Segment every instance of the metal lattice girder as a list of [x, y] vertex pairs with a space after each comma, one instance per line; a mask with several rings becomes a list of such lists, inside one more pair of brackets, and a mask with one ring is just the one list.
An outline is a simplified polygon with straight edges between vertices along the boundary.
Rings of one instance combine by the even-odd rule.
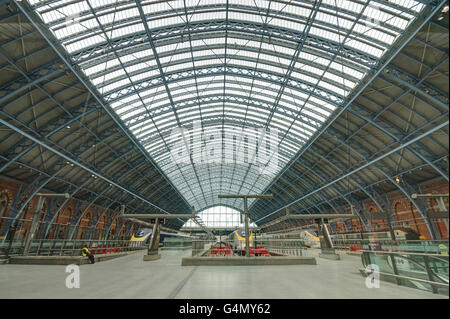
[[[89, 147], [83, 147], [85, 148], [81, 149], [85, 151], [89, 149]], [[103, 136], [99, 137], [103, 139], [102, 140], [107, 138], [105, 137], [107, 136]], [[100, 170], [101, 171], [104, 169]]]
[[299, 199], [297, 199], [291, 203], [265, 216], [264, 219], [280, 210], [284, 209], [285, 207], [290, 206], [294, 203], [315, 193], [322, 189], [326, 188], [335, 183], [363, 169], [364, 168], [376, 163], [394, 153], [400, 150], [408, 145], [413, 143], [441, 129], [449, 124], [448, 120], [423, 134], [406, 142], [386, 153], [349, 172], [345, 174], [340, 177], [335, 179], [327, 184], [322, 186], [311, 192], [303, 196]]
[[[432, 159], [428, 159], [422, 155], [415, 149], [417, 145], [422, 145], [424, 144], [419, 142], [414, 145], [412, 145], [407, 149], [412, 151], [416, 155], [437, 171], [445, 178], [448, 180], [448, 174], [446, 174], [438, 167], [433, 163], [437, 160], [433, 158], [434, 154], [429, 150], [428, 156]], [[427, 75], [432, 73], [438, 67], [444, 62], [448, 60], [448, 57], [443, 57], [443, 61], [435, 64], [431, 69], [424, 77], [419, 80], [422, 82], [427, 78]], [[401, 140], [395, 136], [399, 134], [398, 129], [393, 125], [390, 126], [398, 131], [394, 134], [390, 134], [390, 132], [378, 125], [377, 128], [381, 129], [385, 133], [392, 138], [393, 136], [395, 141], [399, 141]], [[438, 118], [432, 119], [437, 123], [441, 123], [439, 122], [445, 119], [447, 113], [440, 114], [441, 120]], [[366, 125], [359, 125], [359, 130], [368, 124], [374, 124], [374, 122], [369, 120]], [[421, 147], [420, 150], [421, 152], [427, 149], [426, 147]], [[379, 118], [380, 124], [385, 125]], [[381, 110], [385, 111], [389, 106], [389, 105], [384, 109]], [[420, 128], [415, 131], [420, 133]], [[413, 136], [410, 131], [408, 136]], [[330, 154], [336, 151], [335, 150], [331, 150]], [[443, 149], [445, 150], [445, 145], [443, 145]], [[402, 95], [408, 92], [404, 92]], [[363, 111], [367, 113], [367, 110]], [[356, 134], [354, 131], [352, 134]], [[368, 117], [364, 118], [367, 120]], [[333, 133], [329, 136], [334, 135]], [[375, 118], [379, 116], [377, 115]], [[402, 137], [406, 137], [405, 135]], [[348, 119], [345, 120], [348, 121]], [[355, 105], [357, 104], [352, 104]], [[448, 150], [448, 145], [447, 148]]]
[[[50, 43], [50, 45], [51, 45], [51, 44]], [[69, 68], [70, 68], [70, 67], [69, 66]]]
[[[316, 203], [319, 206], [328, 206], [328, 201], [331, 200], [335, 200], [339, 201], [343, 198], [347, 199], [348, 198], [346, 197], [351, 195], [353, 197], [356, 191], [352, 189], [346, 193], [343, 189], [340, 194], [325, 201]], [[370, 188], [372, 186], [380, 184], [380, 185], [385, 191], [386, 187], [385, 182], [389, 182], [391, 185], [392, 183], [389, 179], [385, 179], [376, 182], [373, 184], [366, 186], [366, 188]], [[299, 209], [297, 213], [307, 213], [308, 209], [302, 208], [303, 209]], [[402, 172], [399, 172], [398, 175], [402, 176], [405, 174], [409, 173], [410, 171], [410, 170]], [[414, 167], [411, 171], [419, 170], [419, 167]], [[348, 204], [344, 202], [345, 203], [341, 203], [343, 206]], [[359, 198], [356, 200], [361, 200], [364, 198]]]
[[[32, 148], [29, 148], [24, 151], [25, 152], [20, 153], [10, 161], [8, 162], [7, 162], [6, 166], [3, 166], [2, 170], [4, 170], [7, 166], [8, 165], [12, 164], [13, 163], [23, 155], [29, 150]], [[68, 123], [65, 123], [59, 126], [61, 127], [66, 124]], [[52, 132], [52, 134], [56, 133], [57, 132]], [[87, 149], [85, 146], [84, 149]], [[101, 142], [100, 144], [102, 144]], [[35, 143], [34, 145], [36, 145]], [[98, 139], [98, 136], [97, 137]], [[29, 143], [28, 144], [29, 146]]]
[[[270, 34], [271, 39], [288, 41], [296, 43], [301, 37], [301, 32], [287, 28], [273, 27], [268, 26], [264, 28], [263, 24], [229, 20], [226, 24], [225, 18], [224, 20], [190, 23], [190, 31], [195, 40], [195, 35], [210, 32], [212, 27], [214, 32], [226, 31], [247, 34], [252, 37]], [[147, 34], [144, 32], [139, 32], [119, 39], [113, 40], [111, 46], [101, 43], [78, 50], [72, 53], [75, 57], [75, 61], [79, 63], [84, 63], [89, 59], [97, 57], [109, 52], [113, 49], [120, 51], [122, 49], [145, 44], [147, 40]], [[157, 28], [153, 31], [154, 37], [154, 41], [162, 45], [168, 43], [167, 39], [179, 37], [185, 32], [185, 26], [180, 25], [167, 28]], [[317, 50], [327, 53], [333, 53], [338, 52], [336, 43], [323, 38], [317, 37], [310, 35], [306, 41], [310, 52]], [[357, 62], [366, 67], [370, 67], [377, 63], [376, 57], [351, 47], [346, 47], [344, 50], [345, 56]], [[68, 44], [72, 43], [69, 38]]]
[[[369, 188], [373, 187], [371, 186], [373, 185], [369, 185]], [[391, 182], [392, 182], [392, 178], [391, 180], [387, 179]], [[346, 195], [344, 193], [344, 199]], [[327, 204], [326, 202], [325, 204]], [[416, 169], [416, 168], [415, 167], [415, 169]]]
[[[53, 179], [51, 178], [58, 174], [59, 171], [42, 184], [41, 185], [39, 189], [38, 187], [38, 189], [34, 191], [34, 193], [29, 196], [27, 201], [21, 206], [24, 207], [33, 196], [33, 194], [37, 192], [42, 187], [46, 185], [44, 184], [47, 184], [49, 180]], [[18, 210], [21, 211], [21, 209]], [[82, 215], [81, 216], [82, 218]]]
[[[305, 33], [303, 28], [292, 28], [285, 20], [305, 25], [308, 20], [314, 30], [329, 28], [344, 38], [356, 36], [362, 32], [360, 25], [352, 32], [350, 25], [367, 15], [366, 9], [373, 5], [383, 5], [383, 13], [396, 11], [395, 18], [410, 20], [410, 27], [406, 33], [401, 26], [385, 21], [373, 28], [391, 35], [404, 33], [403, 40], [413, 39], [411, 35], [443, 2], [427, 3], [427, 7], [406, 7], [383, 1], [360, 2], [360, 12], [343, 4], [339, 9], [330, 4], [318, 1], [317, 19], [306, 19], [314, 13], [312, 1], [300, 1], [292, 4], [273, 1], [264, 9], [236, 3], [232, 0], [194, 6], [188, 1], [183, 1], [182, 6], [156, 7], [146, 2], [123, 1], [118, 4], [90, 0], [73, 20], [84, 23], [93, 18], [99, 25], [73, 32], [66, 30], [66, 4], [54, 0], [36, 2], [30, 2], [80, 66], [76, 71], [84, 72], [104, 96], [102, 108], [108, 103], [119, 115], [114, 121], [124, 130], [130, 129], [129, 136], [136, 134], [134, 127], [146, 129], [135, 140], [139, 149], [151, 153], [143, 156], [155, 161], [188, 203], [201, 207], [215, 205], [213, 184], [221, 186], [216, 190], [241, 189], [250, 192], [270, 184], [271, 180], [253, 173], [250, 166], [229, 169], [224, 165], [193, 166], [191, 170], [184, 170], [170, 164], [167, 159], [167, 141], [171, 123], [184, 126], [193, 115], [210, 127], [220, 128], [264, 125], [264, 117], [268, 116], [267, 128], [279, 123], [290, 129], [284, 132], [286, 137], [279, 150], [285, 167], [299, 148], [306, 147], [302, 162], [279, 174], [274, 187], [282, 196], [266, 207], [280, 206], [298, 197], [300, 192], [312, 190], [357, 168], [355, 160], [347, 161], [345, 152], [367, 161], [429, 129], [425, 123], [419, 123], [418, 119], [439, 125], [446, 115], [430, 119], [406, 104], [411, 95], [420, 103], [429, 101], [437, 111], [444, 107], [446, 93], [427, 82], [419, 83], [416, 75], [394, 71], [387, 77], [381, 71], [385, 66], [383, 57], [365, 51], [362, 46], [354, 47], [326, 38], [326, 34], [309, 33], [299, 50], [295, 51]], [[74, 154], [85, 151], [85, 163], [101, 161], [96, 167], [132, 186], [147, 196], [162, 198], [169, 186], [152, 190], [159, 182], [153, 179], [156, 174], [141, 175], [137, 172], [122, 174], [127, 168], [119, 159], [134, 155], [133, 149], [123, 140], [113, 146], [111, 155], [104, 152], [99, 156], [82, 145], [71, 150]], [[375, 165], [356, 173], [357, 181], [350, 184], [353, 189], [346, 189], [344, 179], [299, 202], [304, 211], [318, 211], [337, 210], [339, 205], [349, 203], [346, 194], [359, 191], [367, 196], [366, 186], [384, 178]], [[402, 149], [402, 158], [394, 171], [406, 171], [429, 166], [448, 180], [448, 170], [442, 168], [442, 157], [439, 148], [449, 148], [438, 136], [434, 135]], [[382, 94], [378, 79], [400, 91], [389, 104], [364, 94], [349, 95], [352, 102], [344, 113], [341, 104], [349, 102], [347, 96], [360, 79], [343, 70], [333, 69], [307, 58], [307, 54], [330, 61], [335, 57], [339, 65], [367, 74], [366, 83], [377, 76], [377, 85], [367, 85], [374, 92]], [[24, 144], [8, 154], [5, 169], [13, 165], [9, 172], [17, 171], [16, 164], [34, 147], [24, 140]], [[91, 44], [77, 51], [71, 51], [81, 36], [95, 30], [100, 31], [109, 40]], [[389, 46], [371, 30], [362, 42], [389, 52]], [[334, 109], [339, 115], [328, 121], [319, 144], [310, 143]], [[135, 110], [126, 106], [139, 100], [150, 105], [149, 111], [131, 115]], [[114, 36], [115, 31], [126, 25], [138, 25], [147, 20], [142, 29]], [[349, 91], [344, 94], [325, 86], [335, 81], [324, 77], [324, 73], [344, 79], [335, 87]], [[105, 94], [102, 88], [117, 84], [122, 79], [129, 81], [122, 91], [115, 89]], [[145, 160], [134, 158], [126, 162], [137, 170], [146, 169]], [[398, 104], [414, 114], [413, 122], [398, 112]], [[104, 70], [98, 68], [101, 64], [111, 60], [112, 53], [120, 63], [109, 63]], [[164, 87], [171, 104], [164, 104], [165, 95], [158, 94], [158, 87]], [[394, 155], [381, 160], [394, 169]], [[287, 119], [295, 118], [302, 112], [302, 116], [291, 128]], [[304, 176], [305, 181], [297, 181], [308, 166], [315, 167]], [[299, 53], [297, 64], [289, 66], [286, 62]], [[133, 8], [141, 9], [123, 19], [124, 13]], [[361, 136], [377, 133], [370, 141], [362, 141]], [[102, 197], [90, 194], [90, 201], [96, 204]], [[158, 132], [144, 126], [151, 119]], [[438, 64], [433, 62], [431, 68], [443, 76]], [[142, 207], [140, 203], [127, 194], [126, 200]], [[104, 130], [110, 141], [118, 134]], [[117, 12], [117, 19], [109, 20], [107, 13]], [[110, 147], [97, 142], [98, 152]], [[387, 58], [395, 57], [402, 45], [397, 51], [391, 50]], [[262, 218], [268, 210], [260, 207], [258, 212]], [[126, 59], [131, 53], [140, 56], [130, 61]], [[301, 76], [290, 76], [290, 70], [296, 70]], [[208, 14], [208, 22], [196, 17]], [[431, 42], [430, 47], [439, 49], [440, 45]], [[50, 18], [57, 10], [62, 16]], [[429, 64], [419, 59], [418, 63], [425, 67]], [[256, 58], [255, 68], [247, 67]], [[76, 0], [70, 3], [78, 7], [81, 2]], [[214, 41], [225, 38], [225, 45]], [[398, 121], [388, 119], [391, 112]], [[255, 12], [259, 17], [255, 20], [250, 19]], [[186, 183], [196, 177], [198, 183]], [[318, 82], [308, 84], [308, 77]], [[168, 23], [157, 24], [158, 18]], [[156, 9], [148, 16], [148, 8]], [[170, 22], [178, 15], [178, 23]], [[112, 191], [105, 191], [105, 195], [112, 196]], [[256, 118], [251, 112], [261, 113]], [[384, 143], [378, 151], [373, 149]], [[198, 107], [196, 114], [190, 110]], [[179, 120], [173, 121], [173, 113]], [[235, 110], [237, 105], [246, 106]], [[325, 14], [332, 15], [322, 20]], [[297, 125], [303, 129], [295, 131]], [[96, 185], [95, 181], [86, 185]]]
[[171, 219], [175, 218], [186, 219], [194, 218], [195, 216], [196, 215], [186, 214], [125, 214], [120, 217], [122, 218], [138, 218], [154, 219], [158, 218], [163, 219]]
[[[35, 189], [32, 194], [28, 197], [28, 191], [26, 190], [25, 189], [24, 194], [22, 197], [24, 200], [27, 199], [27, 201], [22, 203], [24, 204], [22, 205], [27, 205], [29, 200], [39, 191], [48, 183], [48, 179], [43, 182], [40, 186], [36, 188], [35, 186], [39, 183], [41, 183], [42, 178], [37, 178], [35, 182], [36, 183], [31, 183], [28, 189], [33, 190], [31, 189]], [[73, 226], [77, 223], [82, 216], [81, 210], [77, 210], [80, 214], [74, 214], [74, 219], [72, 220]], [[77, 184], [77, 187], [75, 191], [71, 194], [71, 196], [80, 190], [84, 185], [82, 183], [79, 187]], [[92, 205], [91, 204], [87, 202], [81, 201], [78, 200], [77, 203], [84, 203], [88, 206]], [[110, 199], [111, 203], [112, 204], [117, 201]], [[45, 177], [46, 174], [43, 172], [39, 172]], [[92, 195], [95, 196], [98, 195], [91, 191]], [[75, 185], [72, 185], [73, 188], [75, 188]], [[56, 211], [55, 216], [55, 218], [57, 213]], [[17, 214], [16, 217], [17, 219]]]
[[[296, 18], [299, 23], [310, 21], [306, 19], [311, 12], [312, 5], [311, 2], [306, 1], [301, 4], [295, 3], [291, 10], [285, 10], [274, 3], [272, 8], [265, 11], [268, 18], [263, 28], [259, 22], [233, 18], [238, 10], [245, 12], [249, 15], [261, 11], [249, 6], [241, 5], [237, 5], [230, 1], [230, 3], [218, 3], [211, 7], [196, 7], [195, 10], [201, 12], [208, 10], [212, 12], [226, 11], [227, 18], [221, 21], [220, 19], [214, 20], [209, 19], [208, 24], [201, 21], [189, 21], [186, 25], [189, 31], [188, 35], [190, 56], [192, 69], [196, 84], [197, 92], [197, 99], [199, 96], [199, 89], [198, 74], [201, 69], [196, 64], [201, 61], [197, 55], [198, 45], [193, 46], [193, 41], [200, 39], [211, 39], [214, 37], [207, 33], [213, 28], [217, 34], [229, 33], [231, 39], [238, 38], [242, 39], [249, 38], [257, 33], [261, 36], [261, 43], [271, 43], [271, 41], [282, 47], [289, 48], [295, 48], [299, 39], [302, 39], [303, 35], [302, 31], [296, 31], [283, 23], [273, 23], [276, 14], [278, 19]], [[75, 60], [79, 57], [89, 57], [89, 61], [94, 61], [99, 64], [101, 55], [107, 56], [105, 48], [113, 52], [121, 58], [125, 56], [125, 46], [130, 51], [136, 49], [135, 53], [139, 52], [138, 47], [144, 50], [149, 48], [148, 44], [152, 47], [154, 60], [158, 61], [159, 59], [164, 58], [164, 52], [159, 49], [166, 44], [170, 44], [177, 37], [185, 36], [186, 28], [183, 28], [179, 25], [174, 24], [167, 28], [163, 27], [151, 28], [116, 38], [112, 36], [108, 41], [83, 49], [84, 52], [74, 52]], [[305, 52], [309, 54], [315, 54], [321, 57], [334, 56], [339, 56], [338, 61], [344, 65], [359, 64], [367, 70], [373, 67], [377, 63], [378, 58], [371, 54], [363, 53], [360, 48], [345, 46], [326, 39], [323, 35], [319, 35], [310, 33], [305, 40]], [[112, 4], [109, 5], [104, 3], [100, 5], [93, 0], [92, 3], [88, 3], [89, 8], [81, 9], [80, 16], [76, 18], [80, 21], [84, 21], [93, 14], [94, 19], [100, 24], [96, 27], [104, 33], [106, 29], [110, 30], [110, 26], [119, 28], [125, 23], [119, 18], [112, 23], [105, 21], [103, 12], [114, 10], [121, 11], [134, 6], [141, 10], [140, 14], [135, 14], [128, 17], [126, 23], [134, 24], [133, 20], [140, 23], [139, 19], [144, 20], [143, 15], [150, 6], [146, 3], [142, 3], [142, 8], [138, 2], [136, 7], [132, 2], [121, 3], [119, 8]], [[321, 4], [320, 9], [321, 14], [328, 10], [337, 14], [340, 20], [346, 13], [354, 21], [367, 14], [362, 12], [367, 5], [367, 2], [360, 12], [353, 11], [354, 9], [345, 7], [337, 8], [329, 4]], [[182, 7], [169, 9], [165, 11], [153, 10], [152, 21], [168, 14], [172, 15], [176, 12], [185, 14], [187, 20], [192, 17], [194, 11], [192, 6], [185, 3]], [[393, 9], [400, 9], [406, 15], [398, 14], [396, 16], [407, 20], [420, 16], [420, 10], [417, 6], [412, 8], [402, 8], [398, 5], [387, 3], [386, 8], [387, 13]], [[381, 21], [380, 29], [385, 28], [390, 34], [401, 33], [399, 26], [389, 22]], [[43, 15], [50, 14], [53, 7], [46, 6], [52, 2], [44, 2], [34, 3], [38, 12]], [[63, 30], [59, 24], [65, 16], [60, 16], [48, 23], [48, 26], [58, 34]], [[76, 43], [75, 38], [80, 36], [85, 30], [80, 30], [68, 37], [61, 38], [64, 45], [70, 45]], [[333, 27], [331, 21], [318, 19], [314, 24], [314, 28]], [[370, 43], [376, 46], [382, 47], [385, 45], [375, 37], [372, 37]], [[164, 62], [158, 67], [161, 75], [161, 66], [165, 68], [177, 65]], [[223, 76], [230, 73], [229, 65], [234, 65], [226, 63], [227, 68], [223, 70]], [[64, 11], [64, 7], [55, 2], [56, 7], [60, 12]], [[233, 50], [233, 42], [230, 41], [230, 46], [226, 45], [225, 50]], [[261, 70], [257, 70], [257, 73], [249, 74], [249, 78], [254, 79], [256, 74], [260, 74]], [[81, 63], [78, 59], [82, 68], [87, 66], [88, 59]], [[170, 72], [164, 72], [163, 76], [169, 80]], [[309, 10], [308, 14], [300, 13], [300, 9]], [[173, 88], [167, 89], [167, 82], [166, 89], [170, 97]], [[101, 53], [96, 58], [91, 54], [95, 52]], [[102, 48], [100, 47], [106, 44], [102, 49], [104, 53], [95, 50]], [[268, 51], [265, 47], [264, 50], [258, 50], [264, 54]], [[208, 167], [207, 174], [214, 173]], [[364, 59], [369, 62], [364, 66]], [[305, 90], [305, 87], [301, 87], [300, 91]], [[144, 29], [148, 26], [144, 22]], [[355, 30], [355, 37], [359, 31]], [[126, 76], [130, 78], [131, 72]], [[144, 72], [150, 71], [143, 68]], [[222, 165], [219, 171], [223, 171]], [[274, 74], [269, 76], [273, 79]], [[208, 200], [203, 196], [206, 203]], [[176, 62], [181, 63], [182, 59]], [[334, 29], [338, 31], [340, 27]], [[244, 47], [240, 43], [238, 46]], [[190, 193], [194, 193], [191, 188]], [[369, 39], [372, 35], [365, 38]], [[310, 71], [305, 70], [306, 74]], [[122, 47], [115, 45], [124, 45]], [[176, 83], [181, 79], [177, 79]], [[95, 27], [90, 29], [95, 30]], [[91, 53], [86, 53], [90, 50]], [[95, 6], [95, 13], [93, 9]]]
[[[345, 200], [346, 198], [346, 194], [341, 190], [342, 191], [338, 191], [338, 195], [339, 197], [337, 198], [342, 198], [342, 196]], [[325, 203], [324, 204], [328, 206], [328, 200], [323, 202]], [[380, 182], [376, 182], [378, 183], [382, 183], [384, 181], [378, 181]], [[361, 190], [361, 186], [359, 184], [355, 184], [358, 185]], [[415, 169], [419, 169], [416, 167], [412, 168]], [[356, 177], [352, 178], [355, 179], [355, 178]], [[370, 184], [369, 187], [371, 186]], [[352, 192], [354, 191], [353, 189]], [[323, 182], [323, 179], [322, 180]], [[392, 182], [392, 179], [391, 180]]]

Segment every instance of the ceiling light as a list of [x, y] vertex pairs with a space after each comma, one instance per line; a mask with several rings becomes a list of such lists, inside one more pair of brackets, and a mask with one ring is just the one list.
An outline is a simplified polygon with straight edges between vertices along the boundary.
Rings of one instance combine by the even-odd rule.
[[450, 4], [446, 4], [443, 8], [441, 12], [444, 13], [448, 12], [450, 8], [449, 5]]

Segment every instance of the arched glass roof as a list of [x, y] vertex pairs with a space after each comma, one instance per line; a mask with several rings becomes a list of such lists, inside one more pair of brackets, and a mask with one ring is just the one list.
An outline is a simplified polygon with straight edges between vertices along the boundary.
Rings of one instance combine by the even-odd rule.
[[[313, 1], [207, 0], [143, 1], [102, 0], [29, 0], [32, 6], [81, 69], [189, 203], [198, 210], [220, 204], [232, 205], [234, 201], [216, 197], [221, 193], [261, 193], [276, 175], [346, 99], [366, 75], [376, 68], [384, 54], [425, 7], [419, 1], [407, 0], [375, 1], [321, 0]], [[266, 163], [270, 163], [276, 154], [278, 162], [263, 174], [252, 156], [252, 144], [257, 148], [256, 157], [263, 155], [261, 130], [277, 132], [278, 140], [266, 149]], [[184, 162], [175, 161], [172, 156], [176, 144], [187, 150]], [[233, 133], [246, 128], [247, 135], [242, 140]], [[173, 131], [177, 128], [185, 128], [185, 139]], [[200, 152], [206, 145], [216, 151]], [[244, 161], [235, 160], [243, 154]]]

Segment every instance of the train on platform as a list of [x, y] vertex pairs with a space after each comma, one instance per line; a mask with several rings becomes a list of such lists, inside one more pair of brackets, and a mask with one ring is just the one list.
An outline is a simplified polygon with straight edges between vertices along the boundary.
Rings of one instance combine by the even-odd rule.
[[288, 232], [280, 234], [263, 234], [262, 237], [264, 239], [301, 239], [304, 247], [309, 248], [320, 248], [320, 240], [317, 231], [311, 228], [310, 229], [300, 230], [295, 230]]
[[308, 230], [304, 230], [300, 232], [300, 238], [303, 239], [304, 243], [304, 247], [305, 246], [309, 248], [319, 248], [320, 246], [320, 240], [316, 230], [310, 229]]
[[[132, 236], [130, 240], [132, 244], [132, 246], [137, 246], [135, 247], [142, 246], [148, 244], [151, 238], [152, 233], [152, 229], [148, 228], [143, 228], [135, 231]], [[166, 237], [176, 237], [193, 238], [190, 236], [181, 234], [166, 232], [161, 230], [160, 233], [160, 242], [163, 242]]]
[[[227, 239], [228, 243], [230, 244], [234, 253], [234, 254], [241, 255], [245, 255], [246, 247], [246, 238], [245, 229], [243, 228], [238, 228], [229, 235]], [[251, 230], [250, 232], [249, 239], [249, 246], [253, 246], [254, 242], [254, 234]]]
[[[377, 230], [379, 231], [365, 232], [352, 232], [339, 234], [335, 234], [331, 235], [331, 239], [340, 239], [345, 240], [343, 239], [356, 240], [380, 240], [391, 239], [391, 234], [389, 230]], [[426, 238], [414, 230], [410, 228], [400, 227], [394, 227], [393, 230], [396, 240], [421, 240]]]

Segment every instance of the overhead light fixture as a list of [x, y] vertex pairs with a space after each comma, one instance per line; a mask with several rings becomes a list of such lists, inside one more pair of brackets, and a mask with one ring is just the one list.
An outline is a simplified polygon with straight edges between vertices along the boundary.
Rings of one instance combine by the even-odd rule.
[[438, 21], [442, 21], [445, 17], [445, 13], [449, 12], [450, 7], [449, 6], [448, 2], [442, 9], [440, 14], [438, 15], [437, 19]]
[[400, 183], [400, 178], [397, 176], [395, 179], [395, 180], [399, 185]]

